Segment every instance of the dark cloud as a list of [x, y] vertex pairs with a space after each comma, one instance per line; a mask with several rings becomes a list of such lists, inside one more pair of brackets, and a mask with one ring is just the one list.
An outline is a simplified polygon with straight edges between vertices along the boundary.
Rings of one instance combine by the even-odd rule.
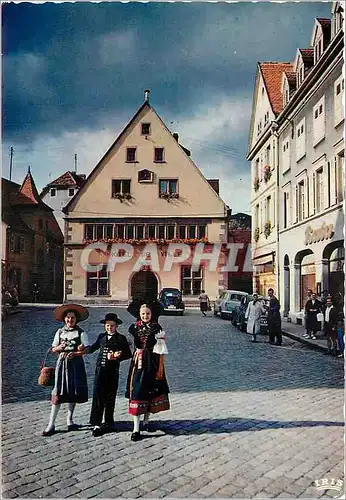
[[64, 131], [96, 129], [116, 115], [132, 114], [142, 102], [144, 88], [151, 87], [153, 104], [163, 116], [181, 116], [193, 113], [194, 109], [218, 94], [230, 96], [241, 93], [250, 99], [257, 60], [293, 60], [297, 46], [308, 46], [315, 16], [329, 16], [330, 5], [319, 3], [281, 4], [265, 3], [230, 4], [100, 3], [49, 3], [39, 4], [3, 4], [3, 134], [6, 141], [29, 142], [43, 134], [54, 136]]

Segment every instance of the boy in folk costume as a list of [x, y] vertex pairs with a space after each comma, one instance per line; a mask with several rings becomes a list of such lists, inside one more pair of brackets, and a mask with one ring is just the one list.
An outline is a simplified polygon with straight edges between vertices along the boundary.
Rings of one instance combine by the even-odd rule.
[[138, 318], [138, 321], [130, 326], [129, 333], [133, 336], [135, 348], [129, 372], [127, 383], [126, 397], [129, 399], [129, 413], [133, 416], [134, 426], [131, 440], [136, 441], [141, 440], [140, 427], [140, 416], [144, 414], [143, 427], [144, 430], [148, 430], [149, 413], [156, 413], [170, 409], [168, 394], [169, 389], [165, 374], [164, 365], [164, 355], [168, 353], [165, 341], [165, 333], [162, 328], [158, 323], [158, 318], [163, 309], [161, 304], [156, 301], [142, 301], [139, 303], [131, 303], [127, 310], [134, 316]]
[[[114, 429], [114, 412], [116, 396], [118, 387], [120, 362], [131, 358], [131, 352], [126, 337], [117, 332], [118, 325], [122, 324], [122, 320], [116, 314], [108, 313], [100, 323], [105, 325], [105, 331], [99, 335], [95, 343], [85, 349], [85, 353], [89, 354], [99, 349], [99, 353], [96, 364], [93, 398], [90, 419], [90, 424], [94, 426], [92, 433], [95, 437], [102, 435], [104, 431], [109, 431]], [[103, 414], [105, 419], [105, 425], [102, 429], [102, 424]]]

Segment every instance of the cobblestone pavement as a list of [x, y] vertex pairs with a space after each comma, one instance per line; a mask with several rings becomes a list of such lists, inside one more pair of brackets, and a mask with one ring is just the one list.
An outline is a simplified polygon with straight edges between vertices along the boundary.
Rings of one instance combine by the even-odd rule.
[[[187, 311], [184, 317], [162, 317], [161, 322], [166, 331], [169, 354], [166, 358], [166, 369], [171, 391], [171, 410], [153, 418], [157, 431], [144, 433], [144, 440], [135, 443], [130, 441], [131, 424], [124, 395], [124, 389], [129, 362], [122, 363], [116, 413], [118, 431], [93, 439], [88, 423], [91, 401], [77, 407], [74, 419], [83, 426], [76, 432], [66, 432], [66, 408], [62, 408], [57, 420], [57, 433], [48, 439], [41, 436], [49, 415], [49, 389], [37, 386], [40, 361], [51, 342], [58, 324], [51, 321], [52, 311], [46, 308], [24, 308], [22, 312], [11, 317], [4, 323], [2, 337], [2, 386], [3, 396], [2, 419], [2, 497], [7, 498], [120, 498], [297, 498], [336, 497], [342, 494], [332, 490], [317, 491], [313, 481], [324, 478], [343, 479], [343, 360], [326, 356], [286, 337], [283, 347], [270, 346], [263, 336], [258, 344], [251, 344], [249, 336], [236, 330], [230, 323], [211, 316], [204, 318], [196, 311]], [[109, 309], [90, 308], [90, 317], [83, 325], [92, 342], [102, 330], [99, 321]], [[85, 356], [90, 394], [92, 390], [95, 355]], [[115, 310], [125, 322], [119, 329], [125, 334], [132, 319], [124, 309]]]

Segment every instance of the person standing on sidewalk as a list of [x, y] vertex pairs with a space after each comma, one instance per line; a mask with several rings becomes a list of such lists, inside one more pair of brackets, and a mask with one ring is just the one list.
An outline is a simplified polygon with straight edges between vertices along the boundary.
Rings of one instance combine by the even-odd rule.
[[[109, 431], [114, 430], [114, 413], [116, 396], [118, 388], [120, 362], [131, 358], [131, 352], [126, 337], [117, 332], [117, 327], [123, 323], [121, 319], [114, 313], [108, 313], [100, 323], [105, 325], [105, 332], [101, 333], [94, 344], [87, 348], [83, 353], [87, 354], [92, 353], [99, 349], [99, 353], [96, 364], [92, 405], [90, 417], [90, 424], [94, 426], [92, 433], [94, 437], [101, 436], [104, 431]], [[102, 428], [103, 415], [106, 425]]]
[[339, 352], [338, 357], [344, 357], [344, 350], [345, 346], [344, 341], [344, 325], [345, 327], [344, 318], [344, 313], [339, 311], [338, 314], [337, 328], [338, 342], [338, 346]]
[[247, 319], [247, 333], [251, 334], [253, 343], [257, 342], [257, 336], [260, 332], [260, 321], [261, 317], [265, 311], [264, 307], [258, 299], [258, 296], [255, 292], [253, 295], [253, 300], [249, 302], [245, 315], [245, 319]]
[[269, 300], [269, 304], [267, 307], [268, 312], [267, 316], [269, 335], [269, 343], [274, 344], [278, 346], [282, 345], [281, 319], [280, 310], [280, 304], [279, 300], [275, 297], [273, 288], [269, 288], [268, 291]]
[[83, 403], [88, 401], [88, 390], [86, 374], [83, 356], [84, 349], [89, 344], [87, 335], [76, 323], [86, 320], [89, 316], [89, 312], [85, 307], [75, 304], [65, 304], [54, 309], [54, 319], [64, 322], [64, 326], [58, 329], [56, 333], [50, 351], [59, 355], [56, 365], [55, 372], [55, 381], [51, 396], [51, 405], [52, 403], [50, 418], [48, 425], [41, 435], [46, 436], [52, 436], [55, 432], [55, 421], [62, 403], [68, 403], [67, 426], [68, 431], [76, 430], [79, 426], [73, 422], [73, 414], [75, 409], [76, 403]]
[[332, 302], [332, 297], [330, 296], [326, 298], [326, 304], [324, 312], [324, 332], [327, 337], [327, 342], [328, 350], [325, 354], [331, 354], [336, 357], [337, 353], [337, 320], [338, 318], [337, 311]]
[[312, 339], [316, 340], [316, 333], [320, 328], [320, 324], [317, 318], [318, 314], [322, 313], [322, 303], [318, 300], [315, 292], [313, 292], [310, 299], [306, 302], [305, 308], [306, 316], [306, 332], [303, 337]]
[[208, 311], [210, 306], [210, 300], [208, 296], [203, 289], [202, 291], [201, 289], [201, 293], [199, 297], [198, 298], [200, 302], [200, 311], [201, 311], [203, 316], [206, 316], [206, 311]]

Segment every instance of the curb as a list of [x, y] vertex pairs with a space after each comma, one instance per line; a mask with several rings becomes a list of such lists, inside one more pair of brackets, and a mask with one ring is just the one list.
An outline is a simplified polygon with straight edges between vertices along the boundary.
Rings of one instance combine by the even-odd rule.
[[308, 346], [312, 349], [314, 349], [318, 350], [322, 352], [326, 352], [328, 350], [327, 346], [322, 346], [318, 344], [312, 342], [300, 336], [293, 333], [289, 332], [282, 331], [282, 335], [286, 336], [292, 339], [302, 343]]

